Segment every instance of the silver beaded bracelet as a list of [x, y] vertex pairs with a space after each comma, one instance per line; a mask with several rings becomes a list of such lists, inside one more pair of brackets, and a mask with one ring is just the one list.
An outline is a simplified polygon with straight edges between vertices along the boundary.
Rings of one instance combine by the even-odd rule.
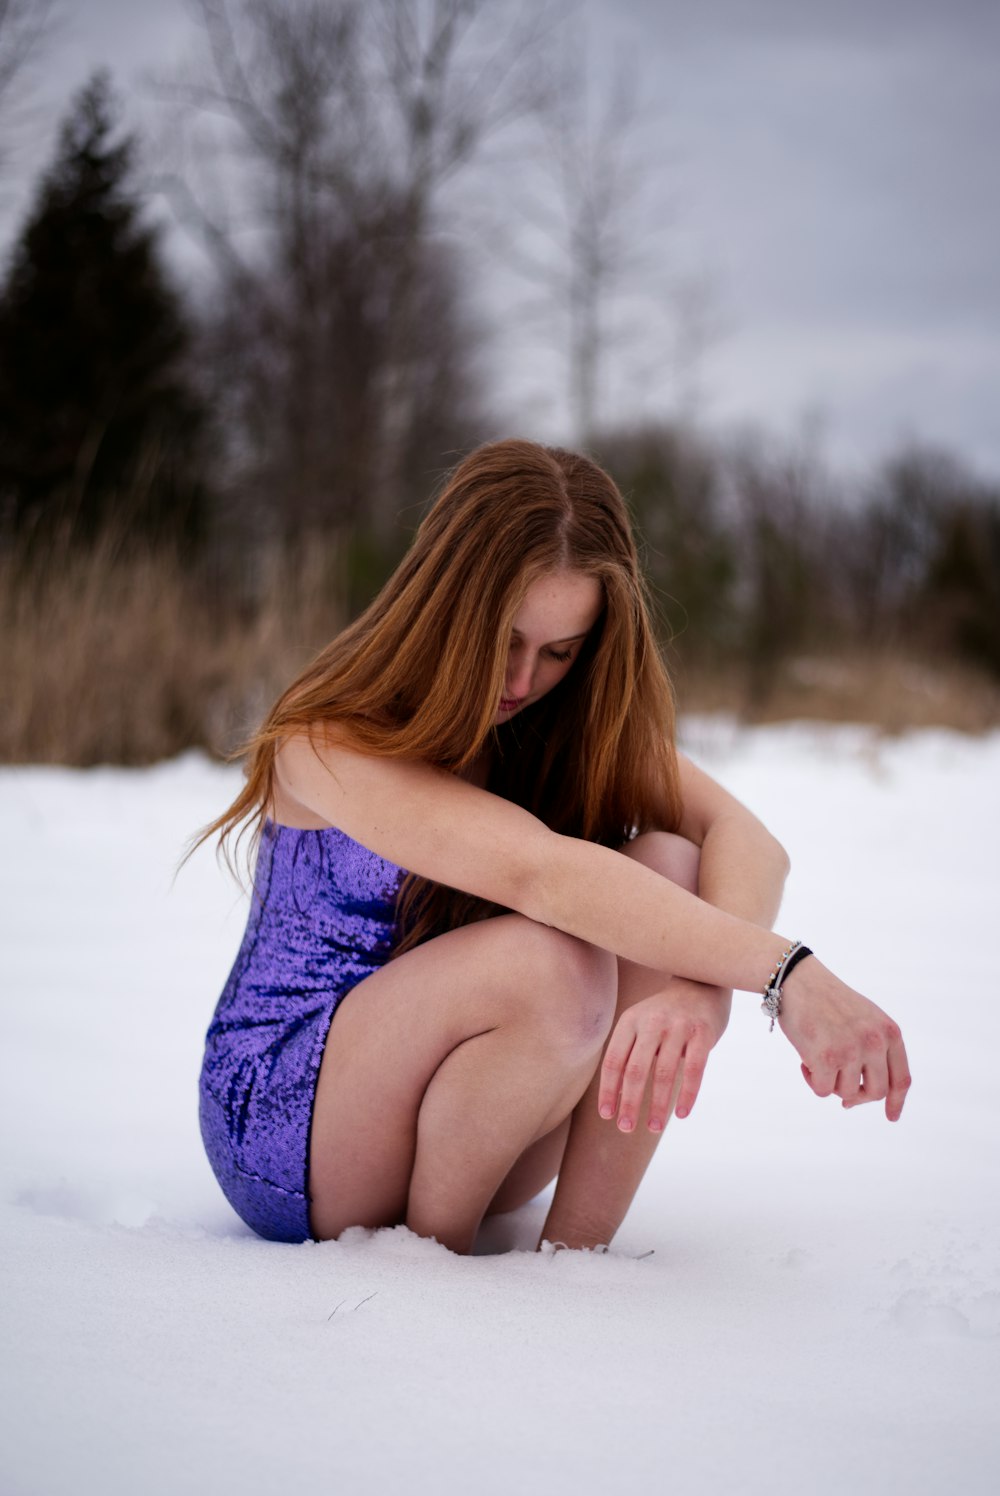
[[764, 990], [761, 1011], [770, 1017], [769, 1032], [773, 1032], [774, 1026], [781, 1012], [782, 985], [795, 965], [813, 952], [800, 941], [796, 940], [784, 951], [772, 972]]

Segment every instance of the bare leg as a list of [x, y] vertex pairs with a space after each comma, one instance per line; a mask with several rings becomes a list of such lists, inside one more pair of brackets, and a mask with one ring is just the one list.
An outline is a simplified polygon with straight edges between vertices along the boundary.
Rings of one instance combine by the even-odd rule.
[[[624, 1132], [598, 1113], [599, 1066], [574, 1113], [552, 1206], [542, 1232], [542, 1239], [577, 1247], [610, 1243], [629, 1207], [662, 1134], [651, 1133], [646, 1126], [650, 1097], [649, 1086], [633, 1131]], [[651, 833], [637, 838], [622, 851], [691, 891], [697, 892], [699, 851], [690, 841], [667, 833]], [[662, 974], [620, 959], [617, 1016], [631, 1005], [668, 988], [670, 982]], [[681, 1072], [669, 1107], [672, 1114]]]
[[507, 1175], [486, 1211], [487, 1216], [513, 1211], [536, 1197], [558, 1175], [571, 1125], [571, 1116], [567, 1116], [559, 1126], [526, 1149]]
[[393, 961], [349, 994], [334, 1017], [318, 1082], [311, 1140], [311, 1223], [317, 1238], [334, 1237], [350, 1225], [407, 1224], [459, 1251], [468, 1251], [483, 1214], [519, 1158], [566, 1120], [589, 1081], [612, 1020], [616, 974], [613, 956], [513, 914], [453, 931]]
[[537, 1035], [534, 1053], [525, 1053], [524, 1033], [512, 1028], [469, 1039], [445, 1059], [427, 1089], [419, 1114], [416, 1152], [411, 1179], [406, 1222], [418, 1235], [433, 1236], [456, 1252], [470, 1251], [480, 1222], [516, 1158], [568, 1117], [588, 1084], [599, 1048], [581, 1045], [575, 1063], [567, 1063], [568, 1054], [555, 1052], [551, 1039]]

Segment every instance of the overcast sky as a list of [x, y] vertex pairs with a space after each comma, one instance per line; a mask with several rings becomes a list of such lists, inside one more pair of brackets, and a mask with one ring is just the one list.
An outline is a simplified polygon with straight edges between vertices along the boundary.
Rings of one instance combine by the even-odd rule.
[[[1000, 136], [1000, 0], [592, 0], [600, 48], [635, 57], [657, 109], [676, 213], [674, 258], [711, 285], [712, 319], [723, 329], [699, 372], [697, 412], [709, 423], [757, 422], [783, 433], [817, 421], [832, 459], [851, 465], [882, 455], [904, 436], [953, 447], [987, 475], [1000, 476], [1000, 198], [996, 149]], [[143, 74], [189, 54], [195, 34], [185, 0], [64, 0], [65, 21], [44, 55], [35, 84], [33, 127], [15, 136], [0, 190], [0, 241], [8, 243], [22, 217], [33, 176], [51, 149], [53, 125], [75, 89], [99, 62], [110, 66], [139, 123]]]

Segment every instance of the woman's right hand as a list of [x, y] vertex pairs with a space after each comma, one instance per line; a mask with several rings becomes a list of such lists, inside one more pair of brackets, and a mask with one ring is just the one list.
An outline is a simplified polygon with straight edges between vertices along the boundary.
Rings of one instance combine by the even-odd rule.
[[799, 963], [782, 988], [780, 1027], [801, 1057], [803, 1077], [817, 1096], [838, 1095], [846, 1108], [884, 1099], [886, 1116], [891, 1122], [899, 1119], [911, 1080], [907, 1058], [899, 1026], [875, 1004], [842, 982], [812, 955]]

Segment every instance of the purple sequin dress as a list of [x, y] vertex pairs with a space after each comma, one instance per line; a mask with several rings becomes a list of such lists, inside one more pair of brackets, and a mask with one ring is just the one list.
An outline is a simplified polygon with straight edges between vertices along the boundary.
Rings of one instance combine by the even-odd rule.
[[254, 1231], [267, 1239], [299, 1243], [310, 1237], [308, 1180], [310, 1131], [318, 1072], [331, 1021], [343, 996], [390, 958], [396, 933], [395, 900], [404, 872], [335, 828], [300, 830], [267, 822], [260, 842], [249, 919], [242, 945], [209, 1027], [200, 1081], [200, 1118], [203, 1141], [214, 1173], [233, 1208]]

